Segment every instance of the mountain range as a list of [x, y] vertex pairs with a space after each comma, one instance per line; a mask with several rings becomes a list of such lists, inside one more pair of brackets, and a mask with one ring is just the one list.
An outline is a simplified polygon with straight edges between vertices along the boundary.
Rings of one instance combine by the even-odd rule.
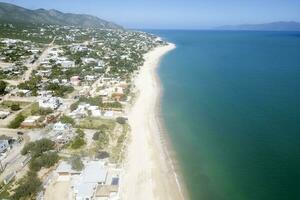
[[267, 31], [300, 31], [300, 23], [298, 22], [291, 21], [287, 22], [282, 21], [280, 22], [276, 22], [260, 24], [252, 24], [234, 25], [229, 25], [218, 27], [215, 29], [222, 30], [247, 30], [260, 31], [258, 30]]
[[91, 27], [107, 29], [122, 29], [122, 27], [114, 23], [107, 21], [101, 19], [92, 15], [80, 14], [64, 13], [53, 9], [49, 10], [41, 9], [33, 10], [27, 9], [22, 7], [7, 3], [0, 2], [0, 22], [12, 23], [35, 24], [45, 24], [60, 25], [77, 26], [87, 28]]

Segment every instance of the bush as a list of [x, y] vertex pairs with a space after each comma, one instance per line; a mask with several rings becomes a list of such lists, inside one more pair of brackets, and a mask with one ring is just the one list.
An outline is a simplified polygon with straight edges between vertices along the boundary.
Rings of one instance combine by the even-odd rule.
[[119, 124], [125, 124], [126, 122], [126, 118], [122, 117], [117, 117], [116, 120]]
[[5, 90], [7, 86], [7, 83], [6, 82], [1, 80], [0, 83], [0, 95], [1, 95], [5, 94]]
[[95, 132], [92, 138], [92, 139], [96, 141], [100, 139], [99, 138], [100, 132]]
[[81, 147], [85, 145], [85, 140], [84, 139], [80, 137], [76, 137], [72, 143], [71, 146], [72, 149], [79, 149]]
[[10, 107], [11, 110], [13, 111], [17, 111], [21, 109], [19, 104], [12, 104]]
[[21, 113], [17, 115], [15, 119], [11, 121], [8, 127], [10, 128], [14, 128], [14, 129], [19, 127], [21, 124], [25, 119], [25, 118]]
[[77, 129], [76, 131], [77, 135], [73, 141], [72, 140], [71, 147], [73, 149], [78, 149], [86, 144], [84, 138], [85, 133], [80, 129]]
[[96, 158], [100, 159], [104, 159], [109, 157], [110, 156], [108, 152], [104, 151], [99, 151], [98, 153], [97, 151]]
[[63, 115], [60, 119], [60, 122], [67, 124], [69, 124], [74, 125], [75, 123], [74, 119], [68, 116]]

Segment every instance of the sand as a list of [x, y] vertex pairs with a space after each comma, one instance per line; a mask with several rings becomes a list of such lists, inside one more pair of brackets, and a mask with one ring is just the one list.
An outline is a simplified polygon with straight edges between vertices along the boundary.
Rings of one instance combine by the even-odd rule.
[[175, 200], [184, 199], [183, 196], [181, 187], [176, 174], [171, 160], [161, 139], [161, 135], [157, 118], [157, 104], [159, 99], [160, 89], [156, 74], [156, 69], [162, 56], [176, 47], [173, 43], [169, 45], [155, 48], [155, 49], [145, 55], [145, 63], [141, 68], [138, 75], [135, 80], [135, 84], [139, 92], [138, 96], [128, 115], [129, 123], [131, 127], [131, 132], [125, 164], [121, 192], [121, 199], [128, 200], [154, 200], [158, 199], [165, 200]]

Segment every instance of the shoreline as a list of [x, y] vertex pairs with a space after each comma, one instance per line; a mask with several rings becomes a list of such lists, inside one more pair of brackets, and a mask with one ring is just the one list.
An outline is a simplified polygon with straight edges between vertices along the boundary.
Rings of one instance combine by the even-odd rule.
[[176, 48], [175, 44], [168, 43], [168, 45], [156, 48], [144, 55], [145, 61], [134, 81], [136, 87], [139, 92], [138, 97], [128, 113], [128, 120], [131, 127], [131, 131], [130, 140], [127, 149], [126, 159], [124, 167], [123, 187], [121, 191], [121, 199], [141, 199], [150, 200], [154, 199], [171, 200], [179, 200], [186, 199], [186, 191], [183, 186], [181, 177], [177, 172], [176, 166], [174, 163], [175, 157], [170, 155], [174, 153], [166, 133], [163, 129], [163, 124], [160, 115], [160, 99], [162, 95], [162, 90], [158, 76], [156, 71], [160, 63], [161, 58], [170, 51]]

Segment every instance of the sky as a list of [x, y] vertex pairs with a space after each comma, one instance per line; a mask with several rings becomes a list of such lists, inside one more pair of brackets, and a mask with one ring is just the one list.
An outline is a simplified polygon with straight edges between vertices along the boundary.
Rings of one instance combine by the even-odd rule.
[[278, 21], [296, 21], [300, 22], [300, 0], [4, 0], [0, 0], [1, 1], [15, 4], [26, 8], [33, 9], [43, 8], [48, 9], [54, 9], [65, 12], [85, 14], [91, 14], [106, 20], [112, 21], [127, 28], [136, 28], [141, 29], [145, 28], [154, 29], [193, 29], [210, 28], [225, 25], [250, 24], [271, 22]]

